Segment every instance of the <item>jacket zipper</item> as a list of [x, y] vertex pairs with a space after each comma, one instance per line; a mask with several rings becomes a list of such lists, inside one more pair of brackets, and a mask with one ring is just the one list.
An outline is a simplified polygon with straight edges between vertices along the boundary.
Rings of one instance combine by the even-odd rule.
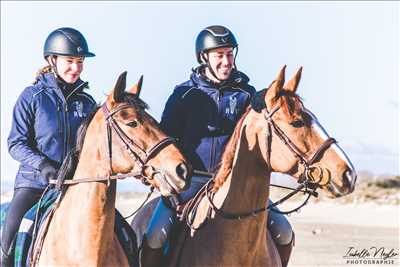
[[65, 159], [67, 155], [68, 151], [67, 151], [70, 141], [70, 127], [68, 118], [69, 116], [68, 111], [69, 113], [68, 104], [68, 100], [70, 97], [71, 96], [82, 87], [86, 86], [88, 83], [89, 82], [84, 82], [78, 86], [69, 93], [65, 98], [64, 114], [65, 130], [64, 149], [63, 153], [64, 157], [63, 158]]
[[63, 159], [65, 159], [67, 155], [67, 149], [69, 144], [70, 134], [70, 127], [68, 119], [68, 111], [69, 113], [68, 104], [68, 100], [71, 95], [76, 91], [83, 86], [87, 84], [87, 81], [79, 86], [78, 86], [69, 94], [65, 97], [64, 98], [65, 102], [63, 104], [62, 110], [62, 119], [64, 126], [64, 131], [63, 138], [64, 140], [63, 145], [63, 149], [62, 156], [63, 154]]
[[62, 103], [59, 103], [57, 100], [57, 111], [58, 127], [58, 132], [60, 135], [63, 134], [62, 128], [63, 129], [62, 108]]
[[65, 136], [64, 142], [65, 140], [64, 145], [63, 158], [65, 159], [67, 154], [67, 150], [69, 142], [69, 131], [68, 114], [68, 105], [67, 100], [66, 100], [64, 108], [64, 117], [65, 133], [64, 138]]
[[[211, 153], [210, 158], [210, 163], [209, 170], [210, 172], [215, 171], [212, 167], [216, 166], [215, 165], [216, 143], [216, 137], [212, 137]], [[220, 111], [221, 93], [219, 90], [217, 93], [217, 112], [218, 112], [217, 117], [218, 119]], [[219, 128], [218, 121], [217, 119], [216, 121], [217, 126], [216, 124], [217, 129]]]

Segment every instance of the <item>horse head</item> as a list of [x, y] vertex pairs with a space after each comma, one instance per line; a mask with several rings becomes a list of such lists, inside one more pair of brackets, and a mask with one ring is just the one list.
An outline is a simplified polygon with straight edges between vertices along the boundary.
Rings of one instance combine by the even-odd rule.
[[191, 167], [175, 145], [175, 139], [166, 136], [160, 129], [155, 119], [146, 112], [147, 105], [139, 98], [142, 82], [142, 77], [129, 91], [125, 91], [126, 83], [126, 71], [119, 76], [119, 77], [113, 90], [108, 96], [106, 101], [102, 107], [103, 112], [100, 112], [107, 127], [103, 127], [104, 140], [108, 140], [105, 155], [108, 155], [108, 159], [111, 173], [137, 173], [135, 176], [154, 186], [165, 196], [181, 192], [188, 186], [191, 173]]
[[285, 65], [280, 71], [277, 78], [273, 81], [269, 88], [258, 93], [252, 104], [253, 108], [245, 119], [244, 124], [251, 121], [251, 127], [246, 127], [248, 134], [254, 136], [252, 145], [259, 144], [263, 160], [270, 166], [270, 171], [284, 173], [296, 178], [301, 182], [305, 180], [329, 192], [328, 196], [337, 197], [351, 193], [354, 189], [357, 176], [353, 165], [334, 139], [330, 137], [318, 121], [317, 117], [309, 110], [305, 108], [304, 104], [296, 93], [301, 77], [302, 68], [299, 69], [292, 79], [285, 84]]

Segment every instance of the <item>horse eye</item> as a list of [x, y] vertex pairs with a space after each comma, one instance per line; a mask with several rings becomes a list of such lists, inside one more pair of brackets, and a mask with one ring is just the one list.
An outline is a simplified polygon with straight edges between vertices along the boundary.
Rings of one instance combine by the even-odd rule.
[[304, 126], [304, 122], [301, 120], [296, 120], [292, 122], [290, 122], [290, 125], [296, 128], [300, 128]]
[[126, 123], [126, 125], [132, 128], [133, 128], [137, 127], [139, 123], [138, 122], [137, 120], [133, 120], [133, 121]]

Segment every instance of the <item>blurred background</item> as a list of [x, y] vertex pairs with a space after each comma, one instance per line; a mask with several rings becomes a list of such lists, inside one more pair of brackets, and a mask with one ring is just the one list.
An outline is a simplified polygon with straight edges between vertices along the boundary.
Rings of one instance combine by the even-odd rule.
[[[86, 60], [82, 78], [90, 82], [90, 92], [100, 104], [115, 82], [117, 77], [124, 70], [128, 70], [128, 83], [134, 84], [142, 73], [144, 77], [142, 97], [150, 106], [150, 113], [159, 120], [166, 101], [175, 85], [188, 79], [192, 68], [196, 66], [194, 42], [197, 35], [206, 25], [221, 24], [227, 26], [234, 32], [239, 43], [238, 68], [248, 74], [253, 85], [259, 90], [269, 85], [282, 65], [287, 64], [287, 76], [294, 74], [298, 67], [304, 66], [303, 75], [298, 92], [307, 107], [315, 113], [330, 135], [337, 139], [362, 177], [377, 178], [399, 176], [399, 4], [395, 2], [235, 2], [159, 2], [102, 2], [83, 2], [79, 1], [63, 2], [19, 2], [1, 1], [1, 193], [12, 190], [14, 178], [19, 164], [9, 156], [7, 149], [7, 139], [10, 129], [13, 105], [23, 89], [33, 81], [37, 70], [46, 64], [42, 56], [43, 44], [48, 34], [56, 28], [67, 26], [77, 28], [85, 35], [91, 49], [97, 56]], [[144, 191], [144, 187], [139, 182], [125, 181], [119, 184], [119, 191]], [[281, 180], [280, 176], [275, 176], [275, 180]]]

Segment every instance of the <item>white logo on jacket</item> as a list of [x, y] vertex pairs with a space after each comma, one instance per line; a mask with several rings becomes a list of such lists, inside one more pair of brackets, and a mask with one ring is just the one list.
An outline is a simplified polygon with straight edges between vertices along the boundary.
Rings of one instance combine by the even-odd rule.
[[74, 112], [74, 117], [78, 117], [82, 118], [87, 116], [86, 115], [83, 111], [83, 103], [80, 101], [74, 101], [72, 104]]
[[229, 107], [225, 109], [227, 110], [224, 112], [227, 114], [234, 115], [232, 114], [237, 114], [237, 98], [233, 96], [230, 96], [229, 99]]

